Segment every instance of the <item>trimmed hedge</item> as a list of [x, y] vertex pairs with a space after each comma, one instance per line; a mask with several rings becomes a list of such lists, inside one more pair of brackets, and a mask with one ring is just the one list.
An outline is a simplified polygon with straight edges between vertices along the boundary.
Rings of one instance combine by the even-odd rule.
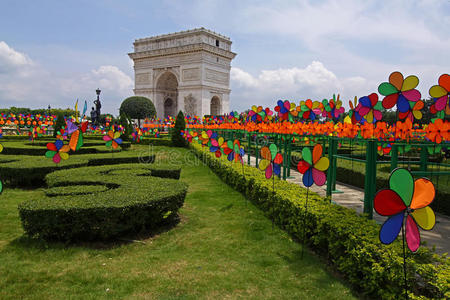
[[52, 160], [45, 157], [27, 156], [19, 156], [13, 159], [0, 158], [0, 177], [5, 185], [12, 187], [37, 187], [44, 186], [45, 182], [44, 178], [48, 174], [58, 170], [83, 167], [84, 166], [91, 166], [130, 163], [139, 164], [152, 163], [155, 159], [155, 155], [147, 155], [143, 156], [137, 153], [124, 152], [110, 154], [97, 154], [93, 157], [92, 155], [78, 155], [69, 157], [67, 161], [61, 161], [57, 166]]
[[140, 144], [146, 145], [161, 146], [172, 146], [172, 142], [168, 137], [162, 138], [144, 137], [142, 137], [141, 140]]
[[[69, 170], [60, 170], [47, 175], [46, 179], [49, 189], [46, 193], [53, 197], [44, 197], [37, 199], [29, 199], [19, 205], [19, 213], [23, 227], [27, 235], [47, 240], [70, 241], [80, 241], [107, 240], [128, 234], [134, 234], [157, 227], [162, 223], [172, 220], [176, 217], [178, 209], [183, 205], [187, 189], [187, 184], [174, 179], [155, 177], [162, 174], [162, 169], [171, 174], [177, 173], [178, 178], [181, 170], [166, 166], [141, 165], [127, 165], [86, 167]], [[100, 189], [92, 188], [96, 186], [104, 186]]]
[[[202, 149], [200, 145], [193, 143], [191, 147], [196, 155], [204, 162], [223, 180], [232, 187], [241, 192], [250, 200], [262, 209], [276, 224], [301, 241], [304, 218], [306, 218], [306, 243], [314, 250], [328, 259], [338, 271], [342, 273], [357, 291], [369, 297], [387, 299], [395, 299], [403, 297], [403, 259], [401, 241], [396, 241], [390, 245], [382, 245], [378, 240], [379, 225], [373, 221], [358, 215], [355, 211], [330, 203], [330, 201], [310, 192], [309, 197], [307, 215], [304, 209], [305, 204], [306, 190], [298, 185], [276, 179], [276, 192], [272, 194], [272, 180], [266, 180], [262, 172], [252, 167], [244, 165], [245, 177], [242, 172], [242, 166], [238, 164], [231, 164], [223, 158], [218, 159], [211, 153], [206, 150]], [[427, 247], [422, 247], [414, 254], [408, 253], [407, 261], [408, 283], [412, 298], [422, 297], [423, 298], [450, 298], [450, 261], [447, 257], [434, 254]]]

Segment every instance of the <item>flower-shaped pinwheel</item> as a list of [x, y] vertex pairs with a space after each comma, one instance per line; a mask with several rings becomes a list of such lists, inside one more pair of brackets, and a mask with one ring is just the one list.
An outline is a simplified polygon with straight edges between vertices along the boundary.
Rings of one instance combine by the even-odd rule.
[[48, 151], [44, 155], [48, 158], [52, 158], [55, 163], [58, 164], [61, 160], [62, 159], [66, 160], [69, 158], [69, 154], [67, 153], [70, 149], [69, 145], [64, 145], [62, 140], [57, 140], [53, 143], [48, 143], [47, 146]]
[[106, 141], [105, 147], [111, 147], [111, 145], [113, 149], [117, 149], [120, 143], [121, 144], [122, 144], [122, 140], [120, 137], [120, 132], [114, 132], [113, 130], [109, 130], [107, 135], [103, 136], [103, 140]]
[[434, 102], [430, 108], [430, 112], [437, 115], [438, 118], [443, 119], [445, 110], [445, 114], [450, 115], [450, 74], [443, 74], [439, 77], [438, 84], [431, 87], [429, 91], [430, 96], [434, 98]]
[[322, 114], [323, 117], [331, 119], [332, 117], [332, 113], [331, 115], [332, 108], [328, 100], [329, 99], [323, 99], [322, 102], [323, 107]]
[[422, 119], [422, 112], [419, 110], [423, 109], [424, 105], [423, 101], [421, 100], [416, 101], [418, 102], [408, 101], [409, 105], [409, 109], [407, 111], [403, 112], [399, 112], [399, 119], [403, 120], [407, 118], [412, 122], [414, 122], [414, 118], [418, 120]]
[[277, 106], [275, 107], [275, 111], [278, 112], [281, 121], [285, 120], [289, 120], [291, 122], [293, 121], [293, 117], [297, 116], [300, 110], [301, 109], [294, 104], [296, 103], [291, 103], [287, 100], [286, 99], [283, 103], [282, 99], [277, 101]]
[[137, 143], [140, 143], [140, 139], [142, 135], [142, 133], [140, 129], [138, 128], [136, 128], [134, 132], [132, 134], [132, 140]]
[[384, 244], [390, 244], [396, 239], [402, 227], [405, 226], [406, 241], [409, 249], [414, 252], [420, 247], [420, 235], [417, 225], [425, 230], [431, 230], [435, 224], [435, 215], [432, 209], [428, 205], [434, 200], [435, 194], [435, 189], [433, 183], [425, 178], [421, 178], [414, 181], [411, 173], [407, 169], [397, 168], [391, 174], [389, 180], [389, 185], [390, 189], [383, 189], [377, 192], [374, 201], [374, 207], [377, 213], [383, 216], [389, 216], [382, 226], [379, 235], [380, 241]]
[[379, 93], [385, 96], [382, 102], [383, 107], [386, 109], [391, 109], [396, 103], [397, 107], [397, 110], [402, 113], [406, 112], [410, 110], [410, 105], [409, 101], [413, 102], [417, 102], [422, 97], [419, 91], [415, 89], [419, 82], [418, 76], [410, 75], [404, 79], [403, 75], [399, 72], [392, 72], [389, 77], [389, 82], [384, 82], [379, 85], [378, 89]]
[[373, 93], [368, 96], [361, 97], [359, 100], [360, 106], [357, 113], [361, 116], [369, 123], [374, 123], [382, 119], [382, 115], [381, 111], [382, 107], [381, 102], [378, 102], [378, 95], [375, 93]]
[[335, 119], [339, 118], [340, 115], [345, 112], [345, 108], [343, 107], [342, 106], [342, 100], [341, 102], [340, 97], [339, 93], [336, 100], [336, 98], [334, 94], [333, 93], [333, 98], [334, 99], [330, 100], [329, 104], [331, 108], [331, 113], [332, 117], [337, 118]]
[[258, 122], [267, 121], [273, 114], [273, 113], [269, 108], [263, 109], [263, 107], [261, 106], [256, 107], [254, 104], [248, 114], [249, 120], [251, 120], [253, 122]]
[[349, 103], [350, 109], [348, 113], [348, 117], [351, 119], [351, 124], [356, 124], [358, 123], [357, 119], [361, 119], [361, 117], [359, 114], [359, 110], [361, 107], [362, 106], [358, 104], [358, 100], [356, 95], [353, 102], [351, 101], [349, 101]]
[[218, 139], [211, 139], [211, 143], [210, 152], [213, 152], [217, 158], [221, 157], [221, 156], [224, 152], [224, 148], [227, 147], [227, 143], [225, 143], [225, 141], [223, 137], [219, 137]]
[[240, 145], [240, 141], [236, 139], [233, 143], [233, 150], [235, 154], [235, 161], [238, 162], [238, 161], [242, 163], [243, 165], [243, 158], [245, 154], [244, 148]]
[[302, 150], [302, 154], [303, 160], [298, 163], [297, 169], [303, 176], [302, 180], [305, 187], [310, 187], [314, 183], [319, 186], [325, 185], [326, 179], [325, 171], [329, 168], [329, 159], [326, 157], [321, 157], [323, 152], [323, 148], [320, 144], [316, 144], [313, 149], [312, 154], [309, 147], [304, 147]]
[[314, 102], [310, 99], [305, 100], [307, 101], [301, 101], [300, 103], [300, 107], [302, 115], [302, 118], [305, 120], [309, 119], [313, 122], [315, 120], [317, 115], [320, 115], [321, 111], [320, 107], [320, 103], [318, 101], [314, 101]]
[[281, 171], [281, 165], [283, 161], [283, 157], [278, 151], [276, 144], [272, 144], [268, 146], [270, 147], [265, 146], [261, 148], [260, 152], [261, 156], [261, 161], [259, 162], [259, 166], [260, 170], [265, 171], [265, 178], [270, 179], [273, 174], [280, 175]]

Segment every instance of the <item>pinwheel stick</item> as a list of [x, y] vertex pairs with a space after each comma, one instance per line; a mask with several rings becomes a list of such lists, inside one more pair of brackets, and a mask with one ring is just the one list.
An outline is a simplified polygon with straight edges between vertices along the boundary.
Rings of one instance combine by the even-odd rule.
[[305, 209], [303, 221], [303, 227], [302, 242], [302, 246], [301, 259], [303, 259], [304, 249], [304, 245], [306, 237], [306, 230], [305, 228], [306, 224], [306, 220], [308, 205], [309, 187], [307, 187], [307, 191], [305, 205]]
[[405, 231], [404, 229], [405, 225], [404, 223], [406, 222], [403, 222], [402, 227], [402, 235], [403, 253], [403, 258], [404, 262], [403, 266], [404, 276], [404, 283], [405, 295], [405, 299], [408, 299], [407, 282], [407, 278], [406, 261], [406, 257], [405, 240]]
[[[272, 187], [273, 201], [275, 201], [275, 175], [273, 172], [272, 177], [273, 186]], [[272, 203], [272, 232], [274, 228], [274, 203]], [[274, 162], [273, 164], [272, 168], [274, 166]]]

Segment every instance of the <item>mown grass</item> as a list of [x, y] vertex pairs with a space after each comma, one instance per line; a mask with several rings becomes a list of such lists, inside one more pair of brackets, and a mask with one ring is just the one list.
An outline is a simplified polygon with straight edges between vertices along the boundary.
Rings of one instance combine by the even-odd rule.
[[[302, 246], [293, 240], [284, 232], [276, 228], [272, 230], [271, 222], [240, 194], [227, 186], [205, 166], [200, 163], [188, 150], [163, 147], [151, 147], [157, 154], [157, 162], [182, 164], [181, 180], [189, 184], [189, 191], [177, 225], [154, 234], [126, 238], [135, 242], [121, 240], [107, 244], [100, 243], [69, 245], [39, 241], [24, 237], [16, 206], [23, 200], [43, 196], [43, 189], [31, 190], [6, 189], [0, 197], [0, 299], [94, 299], [113, 298], [144, 299], [232, 299], [239, 298], [262, 299], [353, 299], [352, 291], [329, 271], [324, 263], [306, 250], [303, 260], [300, 256]], [[146, 151], [146, 147], [134, 147], [134, 151]]]

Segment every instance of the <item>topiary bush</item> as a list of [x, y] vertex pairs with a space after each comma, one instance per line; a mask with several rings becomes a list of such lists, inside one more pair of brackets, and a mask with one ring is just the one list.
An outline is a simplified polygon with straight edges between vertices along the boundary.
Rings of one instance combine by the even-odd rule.
[[145, 163], [152, 163], [155, 159], [155, 155], [144, 155], [143, 154], [126, 152], [118, 152], [113, 154], [109, 153], [92, 155], [72, 155], [69, 159], [58, 164], [56, 164], [51, 160], [43, 156], [39, 157], [33, 156], [9, 156], [12, 158], [4, 157], [0, 158], [0, 177], [5, 185], [12, 187], [39, 187], [45, 185], [45, 176], [57, 170], [75, 168], [86, 166], [91, 166], [130, 163], [136, 164]]
[[182, 111], [179, 111], [176, 120], [174, 127], [172, 129], [171, 134], [171, 138], [173, 146], [180, 147], [186, 147], [186, 142], [181, 133], [186, 128], [184, 115]]
[[180, 169], [167, 166], [140, 165], [127, 165], [88, 167], [68, 170], [61, 170], [47, 175], [46, 181], [49, 188], [46, 192], [46, 196], [36, 199], [29, 199], [19, 205], [19, 214], [24, 229], [27, 235], [47, 240], [70, 241], [82, 241], [107, 240], [130, 234], [134, 234], [154, 228], [176, 217], [178, 210], [182, 207], [188, 186], [172, 177], [179, 177]]
[[149, 99], [145, 97], [141, 96], [133, 96], [128, 98], [123, 101], [120, 107], [120, 115], [124, 114], [133, 119], [138, 119], [138, 125], [140, 128], [140, 120], [147, 118], [152, 118], [156, 116], [156, 111], [153, 102]]

